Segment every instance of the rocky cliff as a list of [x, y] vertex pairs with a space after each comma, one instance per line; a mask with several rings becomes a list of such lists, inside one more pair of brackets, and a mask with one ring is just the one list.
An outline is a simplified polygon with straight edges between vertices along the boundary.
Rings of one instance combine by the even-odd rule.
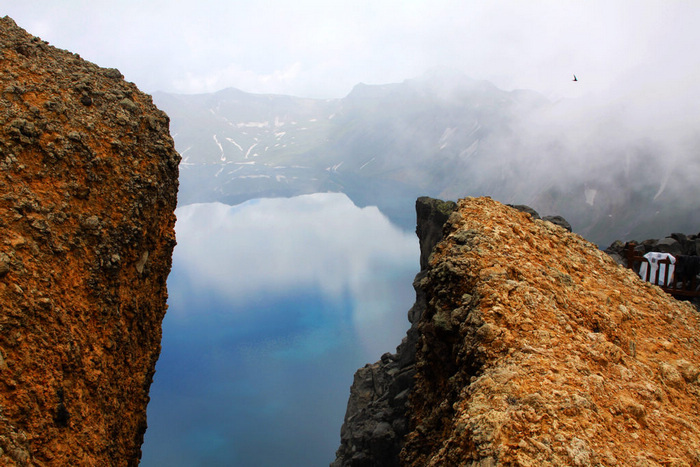
[[171, 267], [179, 158], [168, 132], [168, 116], [156, 109], [151, 100], [114, 69], [103, 69], [27, 34], [8, 17], [0, 19], [0, 465], [137, 465], [145, 429], [148, 393], [160, 349], [161, 324], [166, 308], [166, 279]]
[[399, 465], [399, 456], [408, 427], [406, 407], [414, 379], [416, 347], [419, 339], [417, 324], [427, 305], [421, 284], [427, 273], [430, 253], [443, 236], [443, 226], [456, 207], [456, 203], [423, 197], [416, 201], [417, 229], [421, 253], [420, 261], [421, 271], [416, 275], [413, 285], [416, 292], [416, 302], [408, 313], [408, 318], [412, 325], [394, 354], [385, 353], [377, 363], [367, 365], [356, 372], [350, 394], [344, 422], [341, 431], [341, 444], [332, 467], [353, 466], [376, 466], [389, 467]]
[[[618, 264], [592, 244], [562, 228], [486, 198], [461, 200], [444, 226], [442, 239], [436, 246], [416, 283], [421, 316], [415, 316], [411, 331], [417, 344], [412, 350], [414, 376], [399, 399], [408, 401], [397, 424], [390, 411], [375, 411], [375, 428], [371, 435], [355, 422], [375, 401], [348, 412], [335, 465], [484, 466], [507, 465], [700, 465], [700, 366], [700, 317], [693, 306], [676, 300]], [[384, 464], [366, 447], [393, 436], [392, 452], [402, 451]], [[382, 358], [387, 362], [402, 360], [399, 355]]]

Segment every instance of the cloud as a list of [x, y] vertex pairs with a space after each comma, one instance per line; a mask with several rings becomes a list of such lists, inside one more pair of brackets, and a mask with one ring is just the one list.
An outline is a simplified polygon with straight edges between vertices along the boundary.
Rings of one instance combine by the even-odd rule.
[[[312, 194], [289, 199], [259, 199], [233, 207], [218, 203], [196, 204], [178, 208], [176, 229], [178, 244], [174, 252], [173, 280], [170, 284], [171, 301], [181, 299], [181, 295], [191, 290], [208, 290], [230, 304], [252, 303], [261, 297], [290, 295], [305, 290], [317, 290], [329, 300], [338, 301], [349, 297], [352, 303], [352, 322], [369, 347], [385, 346], [384, 340], [378, 337], [376, 329], [383, 328], [383, 333], [400, 335], [407, 328], [406, 313], [413, 297], [410, 285], [412, 275], [418, 272], [418, 244], [415, 236], [396, 227], [375, 207], [357, 208], [344, 194]], [[187, 319], [201, 311], [173, 307], [174, 319]], [[396, 302], [397, 293], [407, 298], [405, 309], [397, 310], [390, 306]], [[256, 309], [247, 308], [252, 315]]]
[[[263, 91], [313, 97], [343, 97], [356, 83], [381, 84], [418, 76], [428, 69], [441, 65], [458, 69], [477, 79], [487, 79], [503, 89], [532, 88], [551, 97], [590, 95], [611, 89], [615, 84], [637, 79], [643, 81], [666, 80], [668, 76], [693, 75], [700, 67], [692, 51], [700, 38], [700, 6], [694, 2], [644, 0], [632, 3], [602, 1], [528, 2], [505, 0], [491, 2], [446, 0], [400, 2], [394, 1], [319, 2], [314, 0], [223, 3], [217, 0], [169, 2], [165, 0], [106, 2], [27, 0], [3, 5], [3, 13], [12, 16], [20, 25], [61, 47], [70, 49], [103, 66], [114, 66], [146, 91], [204, 92], [231, 86], [254, 92], [270, 76]], [[572, 73], [577, 73], [587, 86], [571, 87], [568, 82]]]
[[371, 268], [384, 262], [401, 260], [416, 251], [417, 239], [391, 225], [376, 207], [358, 208], [343, 194], [312, 194], [289, 199], [281, 198], [255, 200], [236, 206], [230, 206], [219, 203], [196, 204], [178, 208], [176, 229], [178, 242], [173, 261], [198, 285], [216, 288], [218, 292], [231, 298], [258, 293], [281, 292], [304, 286], [320, 287], [327, 295], [339, 296], [348, 285], [359, 284]]
[[186, 72], [184, 78], [173, 79], [173, 88], [176, 93], [189, 94], [205, 92], [214, 92], [230, 86], [230, 83], [236, 83], [236, 87], [243, 89], [247, 92], [264, 94], [269, 93], [278, 93], [282, 89], [292, 89], [292, 84], [298, 77], [301, 71], [301, 63], [295, 62], [287, 66], [283, 69], [275, 70], [268, 74], [260, 74], [248, 69], [242, 69], [232, 64], [222, 68], [202, 73]]

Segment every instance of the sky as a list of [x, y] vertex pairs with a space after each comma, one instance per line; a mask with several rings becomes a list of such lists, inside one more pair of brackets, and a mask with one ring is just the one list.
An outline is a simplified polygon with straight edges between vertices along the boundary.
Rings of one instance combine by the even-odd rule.
[[[670, 84], [675, 91], [695, 86], [700, 78], [700, 61], [695, 50], [700, 41], [700, 3], [693, 0], [584, 0], [484, 1], [462, 0], [294, 0], [243, 1], [201, 0], [122, 0], [118, 2], [101, 0], [4, 0], [0, 15], [9, 15], [23, 28], [60, 48], [68, 49], [102, 66], [115, 67], [145, 92], [203, 93], [234, 86], [247, 92], [289, 94], [304, 97], [339, 98], [347, 95], [356, 83], [383, 84], [414, 78], [437, 66], [461, 71], [471, 78], [489, 80], [502, 89], [532, 89], [552, 98], [611, 95], [640, 91], [662, 100], [657, 83]], [[574, 73], [579, 79], [576, 86], [571, 86]]]

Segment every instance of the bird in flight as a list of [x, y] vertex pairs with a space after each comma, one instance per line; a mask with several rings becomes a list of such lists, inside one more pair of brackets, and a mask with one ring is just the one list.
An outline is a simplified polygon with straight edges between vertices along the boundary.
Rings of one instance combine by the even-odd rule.
[[574, 77], [572, 81], [578, 81], [578, 80], [575, 74], [573, 75]]

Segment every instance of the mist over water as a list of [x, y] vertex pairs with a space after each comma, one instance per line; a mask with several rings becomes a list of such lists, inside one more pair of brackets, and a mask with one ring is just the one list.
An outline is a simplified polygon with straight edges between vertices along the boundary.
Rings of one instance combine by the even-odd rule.
[[418, 271], [418, 243], [415, 235], [395, 227], [375, 207], [358, 208], [343, 194], [316, 194], [287, 199], [258, 199], [234, 207], [212, 202], [178, 208], [177, 242], [169, 284], [169, 309], [163, 324], [163, 341], [148, 408], [148, 424], [141, 466], [251, 465], [260, 466], [326, 465], [334, 458], [353, 374], [357, 368], [379, 359], [382, 353], [395, 350], [409, 326], [406, 315], [415, 298], [411, 280]]
[[[700, 138], [696, 130], [700, 124], [700, 91], [688, 87], [687, 78], [675, 76], [672, 69], [663, 74], [668, 80], [652, 81], [647, 78], [633, 78], [601, 93], [554, 101], [512, 115], [508, 130], [487, 137], [479, 143], [483, 154], [494, 156], [470, 159], [460, 177], [465, 178], [471, 173], [477, 181], [471, 193], [449, 193], [454, 197], [469, 195], [489, 195], [502, 202], [529, 204], [544, 215], [560, 214], [570, 221], [576, 232], [604, 247], [616, 240], [659, 238], [674, 232], [697, 233], [700, 228], [700, 209], [696, 206], [700, 195]], [[588, 87], [585, 76], [571, 86]]]
[[[700, 198], [700, 138], [696, 130], [700, 124], [700, 91], [688, 86], [687, 74], [671, 69], [641, 78], [634, 76], [601, 91], [595, 75], [580, 73], [575, 83], [569, 75], [561, 78], [580, 95], [567, 98], [550, 98], [531, 90], [508, 91], [449, 69], [437, 68], [417, 78], [386, 85], [357, 85], [347, 97], [337, 100], [292, 100], [287, 96], [262, 96], [231, 90], [209, 95], [187, 97], [161, 94], [157, 100], [173, 117], [174, 138], [188, 159], [181, 172], [180, 199], [186, 203], [217, 200], [234, 204], [254, 196], [289, 196], [317, 191], [344, 191], [357, 205], [376, 205], [395, 222], [412, 229], [414, 199], [424, 195], [454, 200], [467, 196], [488, 196], [505, 203], [530, 205], [542, 215], [563, 215], [579, 234], [605, 248], [616, 240], [659, 238], [674, 232], [697, 233], [700, 228], [700, 213], [695, 200]], [[259, 122], [266, 128], [250, 130], [250, 121]], [[261, 152], [251, 160], [246, 159], [250, 148]], [[205, 125], [190, 116], [194, 114], [201, 115]], [[664, 76], [657, 82], [649, 76]]]

